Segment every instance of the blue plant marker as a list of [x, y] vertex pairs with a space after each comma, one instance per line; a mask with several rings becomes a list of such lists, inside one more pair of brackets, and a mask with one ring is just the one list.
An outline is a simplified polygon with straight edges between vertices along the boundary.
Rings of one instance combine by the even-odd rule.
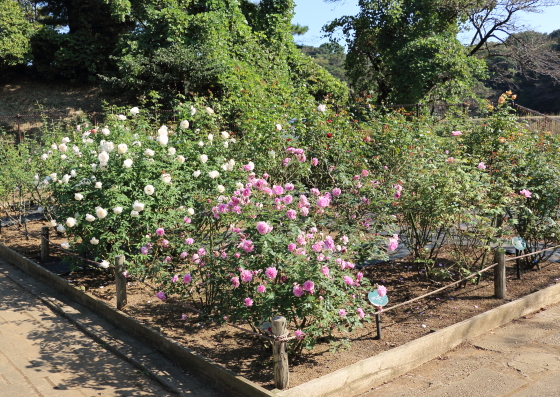
[[512, 244], [517, 250], [521, 251], [525, 250], [526, 246], [526, 242], [525, 241], [522, 237], [517, 236], [512, 238]]
[[385, 306], [388, 302], [388, 298], [387, 295], [383, 296], [379, 296], [377, 289], [368, 293], [368, 299], [374, 306], [381, 307]]

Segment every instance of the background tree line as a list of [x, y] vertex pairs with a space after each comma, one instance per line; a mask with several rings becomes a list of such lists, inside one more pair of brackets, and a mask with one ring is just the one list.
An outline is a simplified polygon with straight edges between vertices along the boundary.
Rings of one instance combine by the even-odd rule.
[[[292, 24], [294, 0], [241, 0], [237, 2], [222, 0], [17, 0], [0, 0], [0, 70], [5, 77], [27, 73], [49, 80], [92, 81], [134, 98], [142, 97], [166, 105], [180, 100], [181, 96], [206, 95], [222, 102], [234, 119], [241, 113], [248, 117], [263, 104], [283, 106], [297, 98], [321, 100], [326, 97], [342, 101], [350, 94], [356, 96], [369, 95], [373, 103], [426, 103], [440, 101], [454, 102], [495, 96], [496, 92], [512, 89], [519, 93], [518, 103], [545, 112], [560, 112], [560, 29], [547, 35], [527, 30], [517, 19], [520, 12], [543, 12], [547, 6], [560, 4], [560, 0], [359, 0], [360, 13], [339, 18], [324, 27], [326, 35], [344, 34], [346, 48], [334, 41], [317, 47], [295, 45], [292, 35], [305, 33], [306, 27]], [[459, 34], [469, 39], [457, 40]]]

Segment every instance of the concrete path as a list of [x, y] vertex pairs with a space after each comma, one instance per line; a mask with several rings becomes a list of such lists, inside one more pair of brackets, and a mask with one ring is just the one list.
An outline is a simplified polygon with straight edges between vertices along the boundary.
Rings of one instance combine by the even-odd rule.
[[369, 392], [361, 397], [398, 397], [402, 396], [431, 397], [560, 397], [560, 304], [515, 321], [461, 345], [447, 354], [429, 362], [404, 375]]
[[[199, 380], [185, 373], [154, 351], [148, 350], [141, 344], [74, 302], [67, 300], [48, 287], [36, 281], [0, 259], [0, 397], [69, 396], [173, 396], [179, 395], [207, 397], [216, 397], [224, 395], [206, 386]], [[77, 328], [71, 320], [79, 317], [81, 324], [87, 323], [90, 334], [107, 343], [100, 344]], [[53, 304], [69, 313], [66, 318], [52, 311]], [[135, 366], [122, 357], [123, 352], [130, 354], [140, 366]], [[112, 353], [109, 349], [121, 352], [121, 358]]]

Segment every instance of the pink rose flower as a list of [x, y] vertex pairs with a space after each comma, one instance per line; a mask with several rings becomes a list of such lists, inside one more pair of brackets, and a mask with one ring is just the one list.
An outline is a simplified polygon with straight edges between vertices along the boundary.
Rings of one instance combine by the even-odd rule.
[[189, 274], [185, 274], [185, 276], [183, 278], [183, 282], [186, 284], [190, 283], [192, 280], [192, 276]]
[[178, 281], [179, 277], [179, 275], [174, 275], [171, 280], [172, 283], [176, 283]]
[[294, 190], [294, 185], [290, 183], [286, 183], [284, 186], [284, 187], [286, 191], [290, 191]]
[[273, 226], [272, 226], [267, 223], [262, 221], [257, 223], [257, 231], [261, 234], [265, 234], [270, 232], [273, 230]]
[[230, 281], [231, 281], [232, 286], [235, 288], [239, 287], [240, 283], [239, 277], [232, 277]]
[[159, 228], [156, 230], [156, 234], [159, 236], [163, 236], [165, 233], [163, 228]]
[[311, 294], [315, 293], [314, 292], [315, 285], [313, 281], [307, 280], [303, 285], [303, 289]]
[[350, 286], [354, 285], [354, 281], [353, 281], [352, 277], [348, 276], [344, 276], [343, 279], [346, 284]]
[[297, 215], [297, 212], [295, 210], [291, 209], [286, 212], [286, 217], [287, 215], [288, 219], [292, 220], [296, 219]]
[[342, 309], [341, 308], [338, 312], [339, 316], [342, 318], [346, 317], [346, 310]]
[[288, 245], [288, 249], [291, 253], [292, 252], [297, 248], [297, 245], [294, 243], [292, 243]]
[[377, 287], [378, 295], [382, 297], [386, 295], [387, 291], [386, 287], [385, 287], [382, 285], [378, 285]]
[[341, 189], [339, 188], [334, 188], [332, 191], [332, 195], [336, 197], [341, 195]]
[[250, 270], [243, 270], [240, 275], [242, 281], [245, 282], [250, 282], [252, 279], [253, 278], [252, 273]]
[[330, 274], [330, 269], [326, 266], [322, 266], [321, 272], [327, 277], [330, 278], [329, 272]]
[[158, 293], [157, 291], [156, 297], [161, 300], [165, 300], [166, 298], [166, 296], [164, 292], [160, 291]]
[[365, 317], [365, 313], [363, 309], [362, 308], [358, 308], [356, 311], [360, 319], [363, 319]]
[[530, 190], [524, 189], [519, 192], [519, 193], [525, 197], [527, 198], [531, 198], [532, 196], [532, 192], [528, 191]]
[[295, 331], [294, 334], [296, 338], [296, 339], [300, 340], [304, 338], [304, 334], [305, 335], [301, 329], [299, 329]]
[[303, 287], [298, 284], [295, 284], [293, 288], [293, 293], [296, 297], [300, 297], [304, 294], [304, 290]]
[[293, 199], [294, 198], [290, 195], [288, 195], [284, 197], [283, 200], [285, 204], [289, 204], [292, 203]]
[[316, 158], [312, 158], [311, 162], [313, 166], [317, 166], [318, 164], [318, 159]]
[[270, 279], [275, 279], [277, 276], [278, 272], [276, 268], [274, 267], [268, 267], [265, 271], [265, 275]]
[[194, 239], [192, 238], [187, 238], [185, 241], [186, 244], [189, 245], [193, 244], [194, 243]]
[[284, 188], [282, 186], [274, 185], [273, 186], [272, 191], [277, 195], [282, 195], [284, 192]]
[[462, 132], [460, 131], [452, 131], [451, 134], [453, 136], [457, 136], [462, 135]]
[[330, 200], [328, 197], [324, 196], [320, 197], [319, 198], [317, 201], [317, 206], [321, 208], [325, 208], [329, 206], [330, 202]]
[[480, 162], [477, 166], [478, 169], [485, 169], [487, 168], [485, 164], [483, 163], [485, 162]]
[[264, 285], [259, 285], [257, 288], [257, 292], [262, 293], [264, 293], [266, 290], [266, 286]]
[[247, 307], [251, 307], [253, 304], [254, 303], [252, 299], [248, 297], [244, 299], [244, 302]]

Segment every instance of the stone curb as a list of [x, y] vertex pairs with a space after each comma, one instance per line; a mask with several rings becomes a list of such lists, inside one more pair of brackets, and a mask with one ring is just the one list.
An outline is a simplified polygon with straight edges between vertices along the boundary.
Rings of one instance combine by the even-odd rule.
[[[560, 283], [503, 305], [395, 348], [284, 391], [276, 390], [269, 391], [209, 360], [127, 315], [109, 306], [92, 295], [76, 288], [66, 281], [12, 250], [0, 244], [0, 256], [35, 278], [46, 283], [109, 321], [118, 327], [125, 330], [152, 348], [160, 352], [183, 368], [187, 369], [237, 395], [251, 397], [301, 397], [341, 397], [356, 396], [395, 378], [441, 355], [468, 340], [542, 308], [560, 302]], [[136, 365], [134, 358], [127, 355], [127, 359]]]

